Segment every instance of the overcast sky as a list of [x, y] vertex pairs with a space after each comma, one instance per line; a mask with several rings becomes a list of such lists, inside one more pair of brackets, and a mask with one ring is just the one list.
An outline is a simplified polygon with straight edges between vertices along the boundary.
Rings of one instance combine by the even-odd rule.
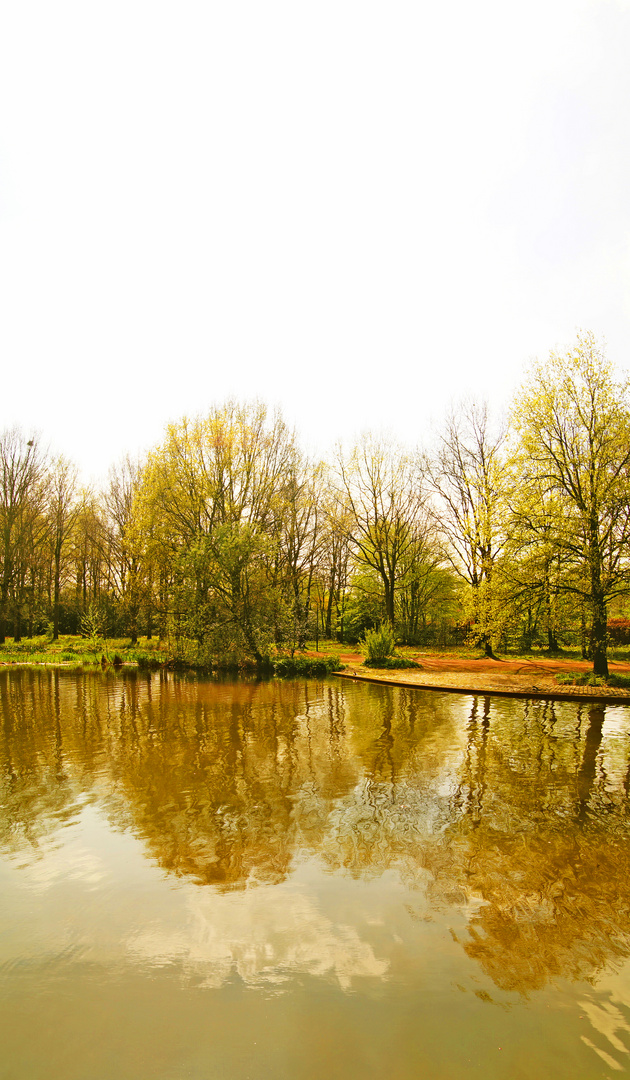
[[8, 0], [0, 19], [0, 428], [16, 423], [80, 464], [85, 478], [98, 478], [127, 451], [135, 454], [159, 442], [166, 422], [199, 413], [230, 395], [278, 404], [308, 446], [321, 450], [364, 429], [389, 429], [405, 442], [424, 442], [452, 399], [471, 393], [502, 408], [531, 360], [574, 340], [578, 327], [607, 338], [609, 358], [625, 369], [630, 350], [630, 0], [483, 1], [351, 0]]

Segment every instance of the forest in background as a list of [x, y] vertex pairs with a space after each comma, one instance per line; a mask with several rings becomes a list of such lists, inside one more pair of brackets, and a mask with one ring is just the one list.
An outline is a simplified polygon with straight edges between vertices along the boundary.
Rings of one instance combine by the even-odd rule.
[[13, 429], [0, 434], [0, 643], [46, 633], [52, 640], [69, 633], [156, 638], [173, 660], [210, 668], [252, 662], [260, 665], [277, 652], [294, 652], [316, 639], [356, 642], [369, 628], [391, 626], [399, 643], [428, 646], [472, 644], [486, 653], [579, 647], [597, 675], [608, 675], [608, 641], [630, 642], [624, 604], [630, 585], [630, 400], [628, 383], [618, 377], [592, 333], [583, 333], [571, 349], [533, 366], [504, 423], [493, 424], [484, 404], [466, 403], [447, 417], [433, 448], [407, 448], [384, 436], [364, 434], [352, 448], [337, 447], [324, 462], [309, 460], [280, 415], [260, 403], [227, 402], [198, 417], [173, 423], [145, 460], [126, 459], [112, 469], [104, 491], [81, 489], [74, 464], [46, 453], [38, 436]]

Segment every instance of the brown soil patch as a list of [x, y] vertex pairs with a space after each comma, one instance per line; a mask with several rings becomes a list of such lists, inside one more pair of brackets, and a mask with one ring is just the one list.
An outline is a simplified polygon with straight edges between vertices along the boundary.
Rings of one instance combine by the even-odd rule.
[[[474, 659], [457, 657], [450, 654], [440, 655], [413, 654], [413, 659], [421, 665], [420, 669], [395, 671], [361, 668], [363, 656], [355, 651], [342, 651], [339, 658], [347, 667], [342, 676], [399, 685], [414, 685], [419, 687], [479, 693], [492, 693], [534, 697], [550, 697], [576, 699], [630, 701], [630, 690], [625, 688], [558, 685], [554, 675], [563, 672], [592, 671], [592, 665], [587, 661], [549, 659], [545, 658], [509, 660]], [[611, 673], [630, 674], [630, 663], [608, 662]]]

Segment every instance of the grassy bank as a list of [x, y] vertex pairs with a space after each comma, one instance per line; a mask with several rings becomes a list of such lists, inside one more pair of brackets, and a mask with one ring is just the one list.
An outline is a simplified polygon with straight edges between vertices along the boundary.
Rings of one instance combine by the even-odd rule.
[[[423, 657], [449, 657], [462, 660], [485, 659], [484, 653], [477, 647], [466, 645], [433, 645], [415, 646], [396, 644], [396, 653], [404, 657], [421, 661]], [[543, 649], [495, 651], [496, 658], [512, 662], [521, 660], [532, 661], [548, 659], [566, 662], [583, 662], [581, 651], [578, 647], [567, 647], [554, 652]], [[318, 654], [326, 656], [330, 653], [341, 654], [362, 654], [361, 644], [355, 643], [340, 643], [336, 641], [318, 641]], [[630, 645], [610, 645], [608, 651], [608, 660], [614, 662], [630, 663]], [[316, 642], [313, 640], [306, 643], [306, 651], [316, 652]]]
[[31, 638], [23, 638], [18, 643], [9, 638], [0, 647], [0, 665], [38, 665], [87, 668], [92, 667], [132, 665], [139, 668], [158, 668], [168, 662], [168, 657], [157, 641], [145, 640], [133, 645], [126, 639], [88, 639], [72, 635], [61, 635], [57, 641], [52, 641], [44, 635]]
[[[165, 644], [153, 639], [142, 638], [133, 646], [127, 638], [88, 639], [80, 636], [63, 635], [55, 643], [43, 635], [15, 642], [10, 637], [0, 648], [0, 665], [29, 665], [84, 669], [134, 667], [140, 670], [155, 670], [161, 668], [186, 670], [204, 673], [214, 671], [257, 673], [256, 665], [250, 662], [239, 666], [217, 665], [213, 668], [180, 659]], [[320, 677], [341, 668], [339, 654], [361, 655], [361, 645], [319, 640], [317, 651], [315, 641], [306, 642], [306, 653], [295, 651], [293, 656], [279, 654], [273, 657], [261, 673], [283, 677], [310, 676]], [[479, 650], [469, 647], [431, 647], [397, 646], [395, 659], [379, 666], [407, 668], [422, 664], [423, 658], [440, 657], [465, 661], [485, 659]], [[510, 662], [519, 661], [556, 660], [569, 665], [583, 660], [579, 651], [566, 649], [552, 654], [543, 650], [499, 654], [496, 658]], [[605, 685], [607, 681], [595, 680], [590, 672], [566, 670], [556, 676], [558, 684], [579, 685]], [[609, 649], [610, 663], [630, 663], [630, 646], [616, 646]], [[625, 686], [630, 684], [629, 676], [611, 673], [607, 685]]]
[[[219, 664], [212, 667], [182, 661], [156, 639], [140, 639], [138, 643], [132, 645], [128, 639], [87, 639], [79, 636], [63, 635], [55, 642], [43, 635], [16, 642], [9, 638], [0, 647], [0, 667], [12, 665], [41, 666], [83, 669], [135, 667], [140, 670], [156, 670], [160, 668], [207, 673], [211, 670], [256, 673], [256, 664], [245, 662], [240, 666]], [[264, 674], [286, 677], [307, 676], [321, 677], [341, 668], [338, 655], [331, 652], [323, 657], [311, 657], [296, 653], [293, 657], [281, 655], [272, 658], [262, 670]]]

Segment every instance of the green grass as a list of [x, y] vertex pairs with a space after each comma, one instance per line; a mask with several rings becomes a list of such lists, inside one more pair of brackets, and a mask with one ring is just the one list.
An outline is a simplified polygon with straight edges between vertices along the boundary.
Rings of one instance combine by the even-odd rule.
[[[44, 634], [31, 638], [24, 638], [16, 644], [10, 637], [0, 648], [0, 665], [40, 665], [83, 668], [101, 667], [103, 656], [107, 666], [113, 666], [116, 657], [124, 664], [147, 670], [155, 669], [169, 662], [171, 658], [165, 648], [160, 646], [157, 638], [151, 639], [141, 638], [135, 646], [126, 638], [110, 638], [93, 641], [76, 635], [61, 635], [57, 642], [52, 642]], [[408, 662], [422, 660], [423, 656], [449, 656], [453, 658], [470, 659], [482, 658], [479, 650], [468, 646], [426, 647], [410, 646], [397, 646], [395, 658], [402, 658], [402, 666], [406, 668]], [[362, 650], [358, 644], [320, 639], [318, 653], [328, 670], [336, 670], [340, 653], [348, 652], [360, 654]], [[557, 683], [568, 685], [606, 685], [601, 680], [593, 681], [595, 677], [589, 672], [568, 672], [557, 675]], [[297, 651], [290, 664], [283, 658], [278, 665], [278, 674], [306, 674], [309, 658]], [[550, 655], [544, 650], [500, 653], [501, 658], [508, 660], [534, 660], [546, 658]], [[616, 646], [609, 649], [609, 661], [630, 663], [630, 646]], [[560, 660], [574, 662], [582, 660], [581, 651], [577, 649], [565, 649], [555, 656]], [[621, 687], [630, 686], [630, 676], [611, 673], [607, 685]], [[315, 640], [306, 642], [306, 651], [315, 652]], [[320, 674], [319, 667], [313, 674]]]
[[[432, 645], [396, 645], [396, 654], [411, 659], [435, 656], [442, 656], [469, 660], [478, 659], [485, 659], [483, 652], [477, 647], [465, 645], [436, 646]], [[557, 654], [550, 654], [544, 650], [495, 652], [498, 657], [512, 660], [526, 659], [531, 660], [552, 657], [561, 660], [582, 660], [579, 648], [574, 650], [565, 650]], [[324, 654], [354, 653], [359, 654], [363, 652], [360, 643], [344, 643], [320, 639], [318, 652]], [[610, 650], [609, 655], [611, 659], [630, 661], [630, 646], [624, 653], [617, 656], [617, 650]], [[309, 640], [305, 646], [308, 651], [315, 651], [315, 640]]]
[[24, 638], [18, 643], [9, 638], [0, 647], [0, 664], [39, 665], [71, 667], [91, 667], [102, 666], [103, 658], [108, 666], [119, 662], [143, 668], [160, 666], [168, 659], [158, 646], [157, 641], [145, 639], [134, 646], [126, 639], [89, 640], [76, 635], [61, 635], [56, 642], [51, 641], [44, 635], [31, 638]]
[[607, 681], [609, 686], [626, 688], [630, 687], [630, 675], [609, 673], [609, 676]]
[[567, 672], [565, 673], [557, 673], [555, 677], [556, 681], [559, 685], [590, 686], [604, 686], [608, 685], [608, 681], [604, 678], [600, 676], [596, 676], [591, 672]]
[[318, 642], [318, 648], [316, 651], [316, 643], [314, 639], [310, 640], [305, 643], [305, 651], [312, 652], [318, 651], [319, 654], [327, 655], [338, 656], [340, 652], [360, 652], [359, 647], [356, 643], [352, 644], [348, 643], [341, 643], [335, 640], [322, 639], [320, 638]]
[[[449, 645], [445, 646], [429, 645], [396, 645], [396, 653], [411, 658], [437, 656], [447, 656], [469, 660], [484, 658], [479, 648], [467, 645]], [[544, 648], [527, 650], [510, 649], [503, 651], [497, 648], [496, 655], [509, 661], [528, 660], [553, 659], [570, 662], [580, 662], [584, 660], [580, 647], [563, 647], [558, 653], [550, 653]], [[319, 652], [324, 654], [346, 652], [362, 653], [360, 643], [344, 643], [320, 639], [319, 644]], [[613, 645], [608, 648], [608, 662], [630, 663], [630, 645]], [[315, 639], [306, 642], [306, 650], [315, 651]]]
[[630, 675], [610, 673], [608, 678], [601, 676], [596, 676], [591, 672], [568, 672], [555, 674], [556, 682], [561, 685], [590, 686], [606, 686], [624, 688], [630, 687]]
[[[84, 669], [105, 667], [134, 666], [141, 670], [154, 670], [166, 664], [172, 664], [172, 656], [158, 644], [157, 639], [141, 639], [133, 646], [128, 639], [118, 638], [92, 640], [73, 635], [61, 635], [56, 643], [51, 641], [44, 635], [32, 638], [24, 638], [17, 643], [10, 639], [0, 646], [0, 665], [45, 666]], [[279, 657], [271, 662], [270, 669], [275, 674], [286, 677], [303, 676], [322, 676], [342, 668], [337, 650], [329, 649], [323, 658], [307, 657], [297, 652], [294, 657]]]

